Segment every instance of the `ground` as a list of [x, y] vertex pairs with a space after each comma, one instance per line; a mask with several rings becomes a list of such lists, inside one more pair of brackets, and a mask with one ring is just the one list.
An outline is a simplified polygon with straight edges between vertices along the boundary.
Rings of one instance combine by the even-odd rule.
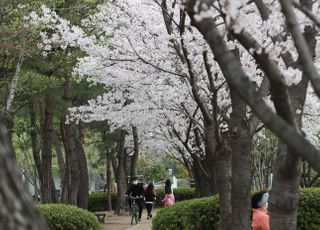
[[104, 225], [103, 230], [151, 230], [152, 228], [152, 220], [147, 220], [146, 211], [144, 208], [141, 221], [139, 224], [135, 225], [131, 225], [131, 217], [128, 215], [121, 216], [117, 216], [113, 215], [113, 212], [105, 212], [107, 213]]

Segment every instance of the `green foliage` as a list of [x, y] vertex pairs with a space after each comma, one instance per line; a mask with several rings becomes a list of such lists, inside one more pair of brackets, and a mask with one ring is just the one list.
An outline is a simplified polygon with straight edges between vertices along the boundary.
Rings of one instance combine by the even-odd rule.
[[[92, 193], [89, 195], [88, 210], [93, 212], [98, 211], [105, 211], [107, 207], [107, 193], [99, 192], [101, 193]], [[112, 203], [112, 207], [115, 207], [117, 195], [116, 193], [112, 193], [111, 195]]]
[[[213, 230], [218, 229], [217, 227], [219, 219], [219, 212], [218, 197], [216, 196], [196, 199], [180, 202], [165, 209], [159, 210], [153, 221], [152, 229], [155, 230], [178, 229], [189, 230], [187, 229], [200, 230]], [[300, 190], [300, 197], [298, 209], [297, 226], [297, 230], [316, 230], [320, 229], [320, 188], [309, 188]]]
[[300, 194], [298, 213], [298, 217], [297, 220], [298, 224], [297, 229], [300, 230], [319, 230], [320, 228], [320, 188], [308, 188], [300, 190]]
[[161, 230], [172, 229], [179, 230], [177, 229], [190, 230], [200, 230], [217, 229], [218, 217], [219, 210], [218, 205], [218, 198], [216, 196], [208, 197], [179, 202], [174, 205], [164, 209], [158, 211], [155, 217], [152, 222], [152, 230]]
[[[176, 202], [178, 202], [186, 200], [194, 199], [195, 197], [195, 189], [193, 188], [177, 188], [173, 191], [175, 198]], [[157, 189], [157, 196], [160, 198], [164, 198], [165, 194], [164, 192], [164, 188], [159, 188], [161, 189]]]
[[[89, 195], [89, 197], [88, 210], [93, 212], [96, 211], [105, 211], [107, 207], [107, 194], [102, 192], [98, 193], [93, 193]], [[174, 189], [174, 193], [176, 201], [177, 202], [179, 202], [185, 200], [189, 200], [195, 198], [195, 192], [194, 188], [176, 188], [178, 189]], [[157, 189], [157, 196], [161, 199], [165, 198], [164, 197], [164, 190], [162, 187], [161, 189]], [[116, 192], [111, 194], [112, 203], [112, 207], [115, 207], [117, 196]], [[158, 203], [156, 204], [162, 206], [162, 203]]]
[[72, 205], [56, 204], [47, 204], [43, 205], [38, 205], [41, 214], [47, 222], [51, 230], [96, 230], [100, 229], [99, 223], [96, 217], [91, 213], [87, 211]]

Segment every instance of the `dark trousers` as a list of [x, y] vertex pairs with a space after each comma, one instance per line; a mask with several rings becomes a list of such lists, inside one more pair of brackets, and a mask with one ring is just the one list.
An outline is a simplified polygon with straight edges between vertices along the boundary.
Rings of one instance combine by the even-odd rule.
[[146, 203], [147, 215], [151, 217], [152, 217], [152, 213], [153, 205], [154, 204]]

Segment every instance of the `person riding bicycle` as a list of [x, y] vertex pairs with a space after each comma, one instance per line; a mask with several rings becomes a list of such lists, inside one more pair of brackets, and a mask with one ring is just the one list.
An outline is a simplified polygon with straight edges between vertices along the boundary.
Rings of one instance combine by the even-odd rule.
[[139, 215], [138, 220], [141, 221], [142, 212], [143, 208], [143, 204], [144, 190], [143, 185], [140, 183], [139, 182], [137, 177], [133, 177], [131, 181], [132, 182], [129, 188], [126, 193], [129, 197], [129, 206], [131, 210], [131, 204], [132, 204], [130, 196], [131, 197], [135, 197], [136, 199], [137, 204], [139, 208]]

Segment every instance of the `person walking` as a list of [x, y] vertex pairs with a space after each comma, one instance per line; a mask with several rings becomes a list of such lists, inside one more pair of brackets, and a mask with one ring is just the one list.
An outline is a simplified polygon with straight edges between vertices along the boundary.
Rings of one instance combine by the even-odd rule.
[[167, 179], [165, 183], [165, 196], [163, 200], [162, 201], [164, 205], [164, 207], [167, 207], [173, 205], [175, 203], [175, 199], [172, 189], [172, 184], [170, 179]]
[[251, 200], [252, 210], [252, 230], [270, 230], [269, 219], [269, 214], [267, 210], [268, 206], [269, 193], [265, 190], [261, 190], [263, 191], [258, 192], [253, 195]]
[[156, 198], [156, 192], [154, 186], [154, 185], [151, 181], [146, 188], [145, 191], [144, 195], [145, 197], [145, 203], [147, 211], [147, 219], [153, 218], [152, 217], [152, 212], [153, 208]]
[[127, 196], [129, 196], [129, 205], [131, 210], [131, 203], [132, 205], [131, 198], [132, 197], [136, 198], [136, 201], [139, 208], [139, 213], [138, 220], [141, 221], [142, 212], [143, 208], [143, 204], [144, 190], [143, 185], [140, 183], [139, 182], [137, 177], [133, 177], [131, 181], [132, 182], [129, 188], [126, 193]]

